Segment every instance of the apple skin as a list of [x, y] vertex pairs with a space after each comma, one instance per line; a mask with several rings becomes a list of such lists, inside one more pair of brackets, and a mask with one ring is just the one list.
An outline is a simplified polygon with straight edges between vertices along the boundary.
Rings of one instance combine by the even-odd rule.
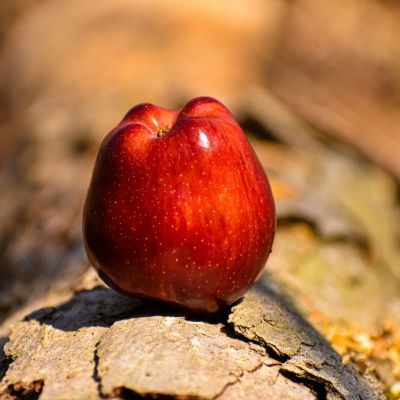
[[276, 226], [275, 206], [267, 177], [258, 159], [232, 114], [218, 101], [208, 96], [192, 99], [179, 113], [150, 104], [141, 104], [131, 109], [116, 128], [106, 136], [99, 151], [84, 209], [83, 230], [85, 245], [89, 259], [105, 283], [116, 290], [128, 295], [165, 301], [195, 312], [214, 312], [240, 298], [259, 276], [271, 250]]

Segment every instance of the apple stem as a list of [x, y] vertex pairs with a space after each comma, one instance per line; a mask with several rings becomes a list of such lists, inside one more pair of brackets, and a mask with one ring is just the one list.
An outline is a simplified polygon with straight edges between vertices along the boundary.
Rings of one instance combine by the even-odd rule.
[[170, 128], [171, 127], [168, 126], [164, 127], [157, 132], [157, 137], [160, 137], [164, 135], [168, 132], [169, 132]]

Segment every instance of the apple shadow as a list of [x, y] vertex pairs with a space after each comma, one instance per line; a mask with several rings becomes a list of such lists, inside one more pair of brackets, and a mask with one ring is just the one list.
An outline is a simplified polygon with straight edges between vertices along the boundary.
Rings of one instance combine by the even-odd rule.
[[137, 299], [126, 296], [106, 287], [100, 285], [92, 289], [79, 291], [75, 293], [70, 300], [58, 306], [39, 309], [27, 315], [23, 321], [37, 321], [41, 324], [50, 325], [57, 329], [68, 332], [77, 330], [84, 327], [109, 327], [117, 321], [126, 319], [153, 316], [166, 316], [183, 317], [188, 320], [194, 321], [202, 321], [212, 323], [222, 322], [225, 317], [225, 312], [207, 315], [189, 313], [174, 306], [166, 303], [144, 299]]
[[[189, 321], [196, 322], [205, 322], [213, 324], [226, 323], [233, 307], [243, 301], [240, 299], [230, 306], [223, 308], [218, 313], [205, 314], [189, 312], [171, 304], [159, 301], [134, 298], [121, 294], [107, 287], [99, 285], [92, 289], [78, 291], [67, 301], [55, 307], [47, 307], [39, 309], [25, 316], [24, 321], [37, 321], [41, 324], [46, 324], [63, 331], [75, 331], [84, 327], [109, 327], [117, 321], [126, 319], [153, 316], [165, 316], [182, 317]], [[271, 302], [280, 303], [283, 309], [294, 309], [284, 300], [285, 296], [275, 290], [263, 280], [254, 286], [255, 291], [261, 291]]]
[[37, 310], [27, 315], [23, 321], [30, 321], [35, 320], [42, 324], [46, 324], [63, 331], [75, 331], [84, 327], [109, 327], [114, 323], [120, 320], [138, 317], [148, 315], [161, 315], [166, 314], [170, 315], [171, 311], [167, 307], [147, 301], [128, 297], [118, 293], [111, 289], [100, 285], [90, 290], [82, 290], [75, 293], [70, 300], [56, 307], [48, 307]]

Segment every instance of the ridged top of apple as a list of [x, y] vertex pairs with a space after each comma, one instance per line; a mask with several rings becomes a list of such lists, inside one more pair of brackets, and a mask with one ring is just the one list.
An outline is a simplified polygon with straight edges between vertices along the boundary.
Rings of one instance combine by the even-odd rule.
[[88, 256], [105, 282], [123, 293], [167, 301], [194, 311], [215, 311], [224, 304], [230, 304], [242, 295], [259, 275], [271, 249], [275, 228], [275, 208], [268, 181], [260, 163], [232, 114], [217, 100], [207, 97], [191, 100], [179, 113], [150, 104], [141, 104], [131, 109], [116, 128], [105, 138], [100, 149], [86, 201], [83, 224], [85, 242]]
[[149, 131], [159, 137], [170, 131], [176, 122], [186, 118], [220, 118], [229, 119], [235, 122], [233, 115], [221, 103], [214, 99], [209, 97], [200, 97], [192, 100], [180, 111], [171, 110], [148, 103], [139, 104], [129, 110], [117, 127], [127, 124], [136, 124], [143, 125], [149, 129]]

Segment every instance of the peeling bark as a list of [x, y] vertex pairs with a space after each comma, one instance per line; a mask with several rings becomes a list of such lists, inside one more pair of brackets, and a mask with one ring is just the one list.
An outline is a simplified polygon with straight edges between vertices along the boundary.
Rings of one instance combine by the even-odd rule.
[[379, 399], [381, 394], [349, 366], [342, 366], [340, 358], [323, 338], [288, 305], [282, 295], [262, 281], [240, 303], [233, 307], [227, 320], [226, 314], [217, 316], [212, 321], [178, 313], [175, 309], [156, 303], [143, 302], [127, 298], [101, 286], [78, 292], [67, 302], [56, 307], [48, 307], [35, 311], [13, 326], [8, 341], [4, 347], [6, 371], [0, 385], [0, 398], [19, 398], [20, 394], [37, 396], [42, 400], [57, 399], [84, 399], [153, 397], [199, 399], [321, 399]]
[[295, 312], [292, 305], [267, 281], [263, 280], [246, 296], [240, 304], [234, 307], [228, 321], [237, 333], [263, 346], [283, 362], [279, 371], [287, 377], [295, 377], [307, 384], [317, 387], [324, 387], [319, 391], [326, 393], [331, 399], [371, 399], [382, 398], [371, 388], [371, 384], [366, 377], [360, 377], [352, 365], [343, 365], [341, 358], [318, 332]]

